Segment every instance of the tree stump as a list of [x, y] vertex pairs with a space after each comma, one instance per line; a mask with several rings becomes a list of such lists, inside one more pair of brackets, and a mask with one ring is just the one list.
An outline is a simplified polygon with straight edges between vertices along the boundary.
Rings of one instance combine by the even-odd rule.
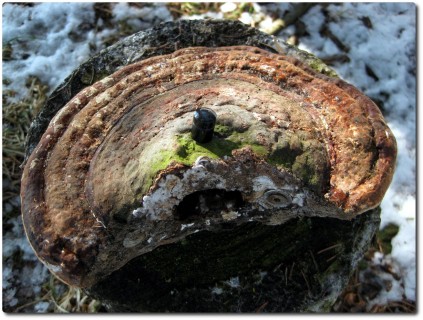
[[[328, 312], [363, 255], [379, 225], [379, 204], [392, 178], [396, 155], [395, 140], [376, 105], [357, 89], [343, 81], [318, 59], [257, 30], [233, 21], [180, 21], [162, 24], [148, 31], [137, 33], [102, 51], [75, 70], [51, 96], [32, 126], [27, 142], [27, 156], [22, 182], [22, 207], [24, 224], [29, 241], [40, 259], [62, 281], [81, 288], [106, 304], [111, 311], [134, 312]], [[213, 124], [205, 129], [213, 131], [206, 142], [193, 133], [193, 117], [204, 111], [212, 114]]]

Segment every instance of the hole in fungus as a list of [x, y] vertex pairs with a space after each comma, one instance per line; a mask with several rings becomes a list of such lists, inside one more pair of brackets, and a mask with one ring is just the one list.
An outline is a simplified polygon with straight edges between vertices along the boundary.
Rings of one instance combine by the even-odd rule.
[[286, 197], [284, 195], [280, 194], [273, 194], [268, 197], [268, 200], [276, 204], [282, 204], [288, 201]]
[[287, 194], [283, 193], [282, 191], [276, 190], [269, 190], [264, 194], [265, 200], [267, 203], [273, 207], [278, 208], [284, 208], [290, 205], [292, 201], [291, 197]]
[[197, 191], [186, 196], [183, 199], [175, 209], [175, 218], [178, 220], [189, 220], [201, 217], [219, 215], [223, 212], [235, 211], [245, 204], [242, 195], [240, 191], [227, 191], [223, 189], [209, 189], [207, 190]]

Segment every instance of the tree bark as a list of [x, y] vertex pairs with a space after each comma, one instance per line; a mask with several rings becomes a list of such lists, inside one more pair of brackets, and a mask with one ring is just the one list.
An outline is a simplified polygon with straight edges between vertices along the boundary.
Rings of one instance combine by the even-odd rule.
[[149, 253], [136, 258], [101, 282], [86, 290], [88, 294], [100, 300], [113, 312], [247, 312], [330, 312], [331, 307], [346, 285], [352, 273], [368, 248], [373, 236], [378, 229], [380, 209], [375, 209], [350, 221], [328, 218], [307, 218], [295, 219], [278, 226], [268, 226], [257, 223], [249, 223], [236, 227], [228, 224], [226, 229], [219, 232], [199, 232], [189, 236], [180, 242], [163, 246]]

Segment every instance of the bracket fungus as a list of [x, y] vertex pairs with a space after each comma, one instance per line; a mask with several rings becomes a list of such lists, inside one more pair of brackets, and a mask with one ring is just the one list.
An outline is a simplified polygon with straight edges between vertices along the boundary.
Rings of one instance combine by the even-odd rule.
[[[324, 304], [333, 301], [366, 248], [379, 222], [377, 208], [392, 178], [396, 155], [396, 143], [377, 106], [356, 88], [340, 79], [317, 59], [274, 38], [237, 22], [215, 21], [178, 21], [136, 34], [105, 50], [79, 67], [52, 95], [31, 129], [27, 147], [27, 158], [22, 179], [22, 213], [28, 239], [41, 261], [59, 278], [70, 285], [81, 287], [111, 305], [113, 310], [158, 311], [253, 311], [266, 302], [268, 311], [324, 310]], [[339, 251], [331, 258], [323, 255], [335, 242]]]

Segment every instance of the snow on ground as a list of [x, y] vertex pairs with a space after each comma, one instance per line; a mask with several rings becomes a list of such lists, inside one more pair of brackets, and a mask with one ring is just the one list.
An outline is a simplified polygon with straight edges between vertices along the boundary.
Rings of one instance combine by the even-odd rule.
[[[41, 286], [45, 283], [48, 278], [49, 274], [48, 270], [39, 262], [28, 242], [25, 236], [22, 223], [20, 217], [14, 217], [7, 222], [13, 225], [12, 230], [3, 235], [3, 257], [11, 257], [19, 255], [19, 260], [23, 264], [22, 268], [18, 268], [13, 264], [19, 262], [13, 259], [8, 259], [3, 261], [3, 280], [2, 284], [3, 294], [3, 303], [11, 307], [17, 307], [22, 304], [18, 297], [33, 299], [34, 296], [38, 296], [41, 291]], [[20, 291], [18, 295], [18, 290]]]
[[[366, 94], [377, 101], [382, 99], [384, 115], [397, 140], [398, 148], [398, 158], [396, 171], [391, 185], [382, 203], [381, 228], [390, 223], [396, 224], [400, 227], [398, 235], [392, 241], [393, 250], [391, 254], [392, 262], [399, 268], [405, 288], [397, 285], [387, 294], [381, 296], [379, 303], [383, 304], [387, 299], [395, 296], [397, 300], [401, 300], [402, 295], [411, 300], [415, 300], [416, 286], [416, 166], [416, 45], [416, 6], [411, 3], [346, 3], [340, 6], [331, 5], [327, 8], [329, 19], [334, 21], [329, 23], [330, 30], [350, 48], [348, 55], [350, 62], [332, 66], [342, 78], [358, 87]], [[300, 48], [314, 53], [321, 58], [343, 53], [333, 42], [329, 42], [319, 34], [320, 27], [326, 18], [318, 7], [313, 7], [302, 19], [307, 22], [308, 37], [302, 38]], [[363, 22], [366, 16], [371, 22], [371, 28]], [[371, 68], [373, 74], [369, 75], [365, 68]]]
[[[13, 60], [3, 63], [3, 77], [12, 81], [10, 85], [6, 85], [3, 89], [17, 91], [17, 99], [25, 94], [25, 82], [28, 76], [35, 76], [49, 86], [51, 92], [80, 64], [90, 56], [104, 48], [103, 41], [117, 30], [105, 29], [99, 32], [95, 29], [102, 26], [101, 17], [97, 22], [92, 3], [85, 3], [41, 3], [31, 7], [27, 7], [8, 4], [3, 5], [3, 21], [2, 25], [3, 43], [10, 43], [13, 48]], [[159, 22], [172, 20], [170, 13], [163, 3], [150, 7], [139, 8], [129, 7], [127, 3], [118, 3], [113, 10], [113, 24], [118, 25], [121, 20], [136, 30], [143, 30], [151, 27]], [[138, 17], [143, 17], [143, 21], [139, 21]]]
[[14, 50], [14, 60], [3, 63], [3, 76], [12, 80], [11, 85], [5, 87], [21, 94], [26, 94], [20, 89], [25, 87], [25, 81], [28, 75], [36, 76], [44, 83], [53, 89], [71, 73], [76, 66], [84, 61], [90, 54], [89, 42], [95, 41], [93, 31], [84, 32], [84, 26], [89, 27], [94, 21], [94, 12], [90, 3], [84, 3], [77, 6], [71, 3], [66, 3], [54, 5], [50, 3], [44, 3], [31, 8], [7, 4], [3, 8], [3, 43], [10, 43]]
[[[392, 254], [385, 256], [377, 252], [373, 260], [375, 264], [391, 263], [401, 276], [401, 280], [389, 279], [393, 284], [390, 290], [382, 291], [372, 303], [384, 303], [389, 300], [400, 300], [404, 297], [414, 301], [416, 297], [416, 91], [416, 42], [416, 6], [411, 3], [344, 3], [313, 6], [301, 19], [307, 29], [299, 38], [299, 47], [315, 54], [319, 57], [333, 62], [332, 66], [342, 78], [358, 87], [377, 102], [381, 107], [398, 142], [398, 156], [397, 169], [392, 183], [382, 203], [382, 228], [392, 222], [400, 227], [398, 235], [392, 241]], [[3, 61], [3, 78], [12, 81], [9, 85], [3, 84], [3, 90], [14, 90], [17, 94], [16, 100], [26, 95], [25, 82], [28, 76], [36, 76], [50, 88], [50, 93], [77, 66], [91, 55], [103, 48], [103, 42], [107, 37], [116, 36], [117, 31], [106, 26], [101, 18], [96, 17], [92, 3], [43, 3], [32, 6], [21, 6], [5, 3], [2, 8], [3, 47], [6, 43], [13, 49], [12, 60]], [[32, 294], [35, 298], [49, 275], [46, 270], [37, 260], [24, 236], [19, 217], [6, 222], [11, 225], [11, 230], [3, 234], [3, 273], [3, 294], [4, 306], [14, 307], [23, 304], [18, 300]], [[112, 22], [116, 25], [124, 21], [135, 30], [143, 30], [163, 21], [172, 20], [172, 16], [163, 3], [139, 8], [129, 7], [128, 3], [118, 3], [112, 10]], [[283, 13], [291, 7], [285, 3], [254, 4], [255, 13], [242, 13], [240, 20], [263, 29], [269, 28], [275, 18], [270, 13]], [[234, 5], [222, 4], [220, 12], [182, 18], [222, 18], [223, 14], [234, 10]], [[341, 40], [344, 47], [320, 33], [322, 25], [327, 26], [332, 35]], [[18, 270], [10, 258], [17, 252], [22, 256], [22, 260], [27, 266]], [[294, 32], [294, 25], [282, 30], [280, 36], [285, 40]], [[48, 310], [44, 301], [34, 307], [34, 312]], [[381, 278], [389, 278], [390, 275], [381, 273]]]

